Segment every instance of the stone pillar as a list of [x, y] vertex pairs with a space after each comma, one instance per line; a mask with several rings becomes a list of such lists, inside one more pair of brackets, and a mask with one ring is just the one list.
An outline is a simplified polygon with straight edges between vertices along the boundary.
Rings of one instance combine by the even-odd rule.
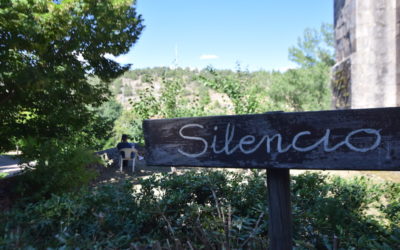
[[399, 32], [399, 4], [400, 0], [334, 0], [334, 22], [336, 45], [336, 57], [337, 63], [333, 68], [333, 78], [332, 83], [334, 95], [334, 108], [359, 108], [388, 107], [400, 105], [399, 63], [400, 59], [399, 51], [400, 47]]
[[396, 77], [397, 93], [396, 93], [398, 98], [397, 99], [397, 106], [400, 106], [400, 0], [397, 0], [396, 3]]
[[336, 64], [333, 68], [333, 78], [332, 82], [333, 98], [333, 107], [339, 109], [351, 108], [351, 88], [353, 79], [352, 78], [352, 61], [351, 59], [356, 50], [355, 31], [355, 12], [356, 0], [334, 0], [334, 28], [335, 32], [334, 36], [335, 38]]

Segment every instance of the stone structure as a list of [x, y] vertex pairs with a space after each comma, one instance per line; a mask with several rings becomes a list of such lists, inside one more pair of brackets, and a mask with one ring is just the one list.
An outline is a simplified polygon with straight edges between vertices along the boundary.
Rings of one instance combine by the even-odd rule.
[[337, 63], [333, 69], [333, 74], [334, 108], [362, 108], [383, 107], [400, 106], [400, 0], [334, 0], [334, 22], [336, 45], [336, 59]]

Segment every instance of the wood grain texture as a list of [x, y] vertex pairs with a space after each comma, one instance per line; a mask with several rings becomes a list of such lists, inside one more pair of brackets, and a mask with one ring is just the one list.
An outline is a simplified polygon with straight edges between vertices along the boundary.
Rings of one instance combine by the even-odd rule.
[[[347, 170], [400, 170], [400, 108], [381, 108], [377, 109], [342, 110], [309, 112], [276, 113], [249, 115], [201, 117], [152, 120], [144, 120], [143, 125], [147, 155], [146, 160], [148, 165], [167, 166], [237, 167], [242, 168], [265, 168]], [[281, 143], [277, 142], [280, 136]]]
[[269, 224], [269, 229], [268, 233], [269, 239], [270, 249], [288, 250], [292, 248], [292, 215], [291, 211], [290, 188], [290, 169], [267, 169], [268, 202], [269, 218], [268, 222]]

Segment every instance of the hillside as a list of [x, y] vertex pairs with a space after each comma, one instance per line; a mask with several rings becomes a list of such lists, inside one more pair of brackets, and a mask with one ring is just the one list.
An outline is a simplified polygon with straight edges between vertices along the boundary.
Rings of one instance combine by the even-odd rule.
[[[289, 111], [302, 111], [309, 107], [313, 107], [309, 110], [323, 110], [327, 105], [319, 105], [311, 99], [304, 98], [302, 106], [289, 101], [292, 99], [310, 96], [306, 93], [293, 93], [287, 92], [284, 98], [277, 99], [277, 85], [280, 91], [287, 90], [281, 78], [290, 73], [270, 72], [260, 71], [256, 72], [217, 70], [208, 69], [201, 71], [194, 71], [187, 69], [152, 68], [148, 69], [132, 70], [126, 73], [111, 84], [111, 90], [119, 103], [123, 106], [124, 114], [117, 121], [114, 130], [114, 141], [108, 145], [114, 145], [119, 138], [120, 133], [129, 133], [135, 141], [143, 142], [141, 135], [141, 118], [169, 118], [183, 116], [228, 115], [240, 113], [262, 113], [268, 111], [282, 110]], [[400, 173], [396, 172], [350, 171], [323, 171], [323, 172], [344, 177], [364, 176], [373, 179], [377, 182], [388, 181], [400, 182]], [[292, 174], [298, 174], [296, 170]]]
[[[211, 114], [234, 114], [234, 105], [228, 94], [211, 87], [204, 83], [201, 78], [207, 76], [209, 72], [205, 70], [200, 71], [180, 68], [173, 70], [165, 67], [163, 68], [153, 68], [133, 70], [126, 73], [114, 81], [111, 86], [111, 90], [118, 101], [126, 110], [131, 108], [130, 102], [136, 102], [140, 101], [140, 93], [147, 92], [151, 92], [157, 98], [162, 97], [162, 92], [167, 90], [169, 84], [179, 82], [179, 95], [175, 97], [183, 104], [187, 104], [197, 100], [205, 108], [205, 112]], [[217, 73], [225, 77], [225, 76], [241, 78], [238, 87], [246, 89], [246, 91], [256, 88], [265, 90], [271, 78], [271, 73], [263, 71], [251, 73], [247, 72], [236, 72], [228, 70], [222, 70]]]

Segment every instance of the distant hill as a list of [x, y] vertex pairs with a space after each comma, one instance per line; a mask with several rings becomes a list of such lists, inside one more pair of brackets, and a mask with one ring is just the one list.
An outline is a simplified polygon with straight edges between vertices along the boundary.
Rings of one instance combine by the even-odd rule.
[[[155, 68], [139, 69], [128, 71], [122, 76], [113, 81], [110, 87], [112, 92], [119, 103], [123, 105], [124, 109], [131, 109], [130, 101], [134, 102], [139, 101], [139, 93], [142, 91], [151, 91], [155, 96], [160, 97], [163, 90], [170, 81], [178, 81], [183, 85], [183, 90], [180, 94], [182, 99], [189, 103], [193, 100], [199, 99], [211, 115], [216, 114], [234, 114], [234, 105], [231, 99], [227, 94], [207, 86], [199, 78], [208, 74], [207, 70], [200, 71], [180, 68], [174, 69], [170, 69], [166, 67], [157, 67]], [[257, 87], [265, 90], [269, 82], [271, 82], [271, 73], [265, 71], [251, 72], [237, 72], [229, 70], [215, 70], [219, 75], [234, 78], [239, 76], [245, 77], [245, 86], [241, 86], [242, 88]]]

